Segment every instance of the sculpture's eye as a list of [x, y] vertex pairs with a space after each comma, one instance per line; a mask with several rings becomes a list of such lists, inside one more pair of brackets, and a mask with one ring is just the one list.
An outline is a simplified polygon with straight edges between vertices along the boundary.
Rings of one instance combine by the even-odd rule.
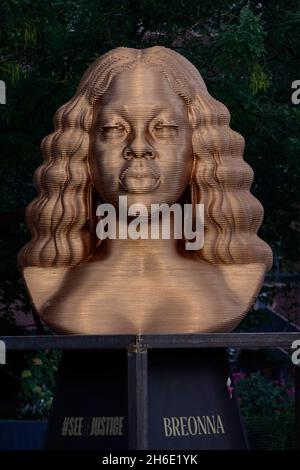
[[109, 124], [102, 126], [100, 130], [103, 137], [107, 139], [119, 139], [125, 136], [126, 134], [126, 129], [124, 125], [120, 123], [117, 123], [113, 124]]
[[173, 123], [168, 123], [161, 121], [157, 121], [153, 127], [152, 131], [155, 137], [164, 139], [165, 138], [173, 137], [177, 135], [178, 129], [178, 128], [177, 124]]

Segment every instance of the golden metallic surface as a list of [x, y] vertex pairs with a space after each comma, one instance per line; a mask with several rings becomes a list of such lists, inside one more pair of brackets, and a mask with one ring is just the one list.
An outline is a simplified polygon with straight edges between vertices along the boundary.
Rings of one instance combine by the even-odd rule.
[[[39, 196], [27, 207], [27, 222], [33, 238], [19, 253], [19, 264], [34, 306], [44, 321], [60, 333], [111, 334], [134, 333], [187, 333], [231, 331], [246, 314], [259, 291], [265, 272], [272, 264], [271, 249], [256, 235], [263, 216], [262, 205], [250, 194], [253, 172], [243, 159], [244, 139], [229, 127], [230, 116], [226, 107], [210, 96], [200, 75], [191, 63], [174, 51], [159, 46], [142, 50], [119, 48], [112, 50], [95, 61], [85, 73], [73, 98], [56, 112], [54, 132], [43, 140], [42, 147], [44, 162], [34, 175]], [[205, 240], [203, 248], [195, 252], [187, 251], [179, 240], [123, 239], [99, 241], [95, 233], [97, 223], [96, 206], [104, 201], [118, 208], [119, 195], [128, 197], [128, 204], [141, 203], [150, 209], [151, 204], [204, 203]]]

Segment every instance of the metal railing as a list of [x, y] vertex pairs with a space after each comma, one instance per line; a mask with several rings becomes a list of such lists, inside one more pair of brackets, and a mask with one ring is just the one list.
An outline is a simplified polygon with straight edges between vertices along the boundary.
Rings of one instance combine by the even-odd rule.
[[[292, 332], [290, 333], [227, 333], [171, 335], [160, 334], [152, 335], [86, 335], [36, 336], [5, 336], [0, 338], [5, 344], [9, 361], [9, 351], [14, 350], [24, 351], [52, 349], [61, 350], [115, 349], [127, 349], [128, 379], [128, 415], [129, 449], [148, 449], [148, 350], [154, 349], [203, 348], [226, 348], [230, 347], [240, 349], [284, 349], [290, 353], [294, 340], [300, 340], [300, 333]], [[294, 365], [295, 391], [295, 414], [296, 446], [300, 449], [300, 366]]]

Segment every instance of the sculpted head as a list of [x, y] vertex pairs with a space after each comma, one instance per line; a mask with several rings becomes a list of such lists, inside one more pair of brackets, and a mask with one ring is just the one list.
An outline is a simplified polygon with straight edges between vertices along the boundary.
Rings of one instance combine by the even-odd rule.
[[118, 206], [118, 196], [127, 194], [128, 204], [141, 203], [148, 206], [152, 203], [164, 203], [171, 204], [178, 201], [187, 186], [191, 175], [193, 162], [192, 135], [188, 117], [188, 109], [182, 98], [175, 94], [167, 80], [163, 79], [159, 71], [140, 60], [133, 68], [121, 72], [113, 78], [106, 92], [96, 105], [91, 135], [90, 156], [90, 168], [93, 185], [101, 200]]
[[41, 142], [44, 162], [35, 172], [35, 181], [39, 196], [27, 207], [27, 220], [33, 239], [20, 251], [19, 260], [21, 266], [73, 266], [88, 259], [98, 241], [95, 236], [96, 206], [100, 201], [112, 203], [117, 207], [119, 195], [127, 195], [129, 205], [138, 202], [148, 206], [153, 203], [174, 203], [184, 197], [205, 205], [205, 246], [197, 252], [198, 258], [214, 264], [243, 264], [260, 262], [269, 267], [272, 259], [271, 250], [257, 235], [263, 214], [262, 205], [250, 194], [253, 172], [243, 159], [244, 139], [229, 127], [230, 116], [226, 107], [210, 96], [198, 71], [187, 59], [172, 50], [157, 46], [142, 50], [118, 48], [107, 53], [94, 62], [85, 73], [73, 98], [56, 112], [54, 120], [55, 130]]

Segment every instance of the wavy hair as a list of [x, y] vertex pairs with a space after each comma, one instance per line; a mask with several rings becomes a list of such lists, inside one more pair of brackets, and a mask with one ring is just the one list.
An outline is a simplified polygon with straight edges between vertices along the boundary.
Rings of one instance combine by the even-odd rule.
[[19, 253], [19, 266], [72, 266], [84, 261], [92, 254], [97, 242], [95, 235], [90, 229], [96, 222], [89, 165], [89, 135], [93, 121], [93, 110], [96, 103], [105, 92], [114, 76], [142, 61], [146, 66], [156, 68], [170, 84], [173, 89], [186, 103], [192, 131], [192, 142], [195, 162], [191, 180], [195, 202], [204, 203], [205, 217], [205, 246], [196, 253], [199, 258], [214, 264], [239, 264], [259, 262], [270, 268], [272, 261], [272, 253], [268, 245], [257, 236], [257, 231], [261, 224], [263, 215], [263, 207], [250, 192], [253, 176], [252, 170], [243, 159], [244, 138], [229, 128], [230, 114], [225, 106], [210, 96], [199, 72], [186, 58], [174, 51], [160, 46], [140, 50], [127, 48], [117, 48], [103, 55], [92, 64], [84, 74], [73, 98], [57, 110], [54, 119], [55, 131], [43, 139], [41, 147], [45, 162], [36, 170], [34, 179], [38, 194], [26, 209], [26, 220], [33, 238]]

